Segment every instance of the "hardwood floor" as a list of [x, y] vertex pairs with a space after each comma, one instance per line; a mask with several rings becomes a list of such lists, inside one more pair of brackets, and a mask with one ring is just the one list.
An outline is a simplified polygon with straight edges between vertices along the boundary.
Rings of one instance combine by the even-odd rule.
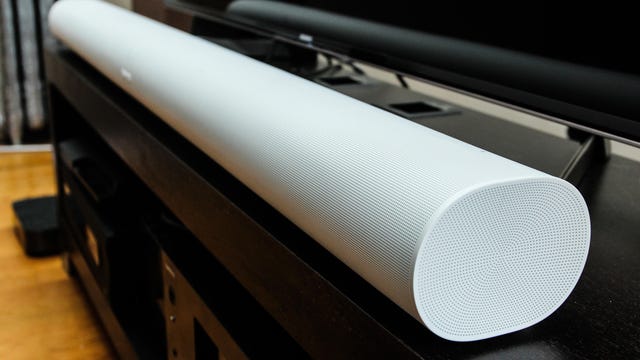
[[11, 203], [15, 200], [30, 197], [53, 194], [55, 190], [54, 175], [51, 153], [26, 153], [24, 154], [0, 154], [0, 359], [110, 359], [115, 357], [78, 284], [63, 271], [59, 256], [40, 258], [28, 258], [23, 252], [13, 232]]

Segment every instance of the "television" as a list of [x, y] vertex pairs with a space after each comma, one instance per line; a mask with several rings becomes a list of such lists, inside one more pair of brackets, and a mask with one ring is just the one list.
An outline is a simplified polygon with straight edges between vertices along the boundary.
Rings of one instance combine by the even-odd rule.
[[463, 91], [595, 134], [640, 146], [640, 57], [636, 50], [637, 32], [631, 3], [613, 1], [606, 4], [583, 3], [576, 7], [563, 7], [556, 2], [546, 1], [513, 2], [506, 4], [493, 4], [488, 2], [454, 1], [424, 3], [407, 1], [375, 2], [301, 0], [283, 1], [261, 0], [166, 0], [167, 5], [209, 19], [326, 53], [342, 56], [351, 60], [376, 65], [398, 73]]

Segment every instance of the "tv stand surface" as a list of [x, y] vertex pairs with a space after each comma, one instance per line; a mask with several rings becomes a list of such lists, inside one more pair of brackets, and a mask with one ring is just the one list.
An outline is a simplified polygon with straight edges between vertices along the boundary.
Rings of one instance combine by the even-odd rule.
[[[592, 245], [584, 274], [566, 303], [546, 320], [528, 329], [496, 338], [468, 343], [454, 343], [437, 337], [392, 303], [167, 125], [75, 55], [62, 48], [48, 48], [46, 60], [56, 154], [59, 195], [63, 204], [78, 195], [78, 188], [67, 189], [68, 180], [60, 154], [60, 144], [71, 139], [83, 139], [98, 146], [115, 159], [141, 190], [139, 219], [131, 219], [137, 235], [128, 241], [145, 238], [147, 246], [140, 249], [126, 271], [157, 286], [151, 288], [152, 306], [161, 319], [133, 322], [136, 312], [115, 309], [114, 302], [99, 285], [89, 249], [88, 234], [74, 229], [74, 215], [61, 205], [62, 224], [67, 236], [69, 262], [75, 270], [119, 354], [124, 358], [202, 358], [219, 354], [232, 358], [279, 356], [334, 358], [604, 358], [640, 358], [640, 260], [640, 228], [637, 223], [640, 218], [640, 164], [616, 156], [591, 168], [579, 184], [592, 212]], [[579, 145], [540, 136], [540, 152], [526, 159], [552, 173], [560, 172]], [[505, 133], [522, 129], [507, 127], [483, 135], [488, 146], [498, 146], [500, 151], [513, 147], [504, 140]], [[459, 112], [433, 121], [446, 128], [466, 115]], [[131, 294], [131, 306], [146, 297]], [[475, 122], [484, 124], [496, 120], [477, 118]]]

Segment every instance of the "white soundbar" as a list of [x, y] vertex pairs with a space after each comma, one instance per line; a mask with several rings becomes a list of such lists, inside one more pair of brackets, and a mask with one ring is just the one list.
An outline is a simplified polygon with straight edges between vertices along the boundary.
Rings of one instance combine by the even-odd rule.
[[55, 3], [49, 18], [54, 35], [194, 144], [365, 279], [437, 335], [457, 342], [488, 338], [526, 328], [549, 316], [565, 301], [579, 279], [587, 257], [590, 235], [589, 212], [579, 192], [569, 183], [459, 141], [296, 76], [136, 14], [99, 1], [65, 0]]

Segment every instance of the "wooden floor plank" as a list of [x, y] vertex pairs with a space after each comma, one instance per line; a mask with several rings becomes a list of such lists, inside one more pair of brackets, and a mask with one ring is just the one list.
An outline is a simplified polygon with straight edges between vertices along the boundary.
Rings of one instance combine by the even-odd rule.
[[51, 153], [29, 153], [27, 154], [0, 154], [0, 310], [0, 359], [110, 359], [115, 357], [107, 341], [77, 283], [68, 277], [62, 268], [59, 256], [40, 258], [30, 258], [24, 255], [13, 232], [11, 203], [18, 199], [54, 194], [55, 184]]

